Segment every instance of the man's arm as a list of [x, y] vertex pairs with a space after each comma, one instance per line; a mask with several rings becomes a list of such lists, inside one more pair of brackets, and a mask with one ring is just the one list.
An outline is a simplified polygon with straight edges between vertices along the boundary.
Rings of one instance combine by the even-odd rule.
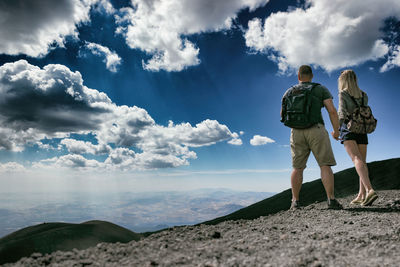
[[336, 109], [331, 98], [323, 101], [324, 105], [327, 110], [329, 114], [330, 120], [333, 128], [333, 132], [331, 133], [334, 139], [339, 140], [339, 123], [338, 114]]

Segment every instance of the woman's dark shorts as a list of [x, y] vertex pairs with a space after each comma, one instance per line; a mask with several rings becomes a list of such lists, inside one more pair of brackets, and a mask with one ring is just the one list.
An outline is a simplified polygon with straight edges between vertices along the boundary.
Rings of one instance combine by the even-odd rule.
[[346, 124], [344, 123], [343, 123], [340, 128], [340, 136], [341, 144], [343, 144], [343, 142], [348, 140], [352, 140], [356, 141], [357, 144], [368, 144], [368, 138], [367, 134], [358, 134], [350, 132], [347, 128]]

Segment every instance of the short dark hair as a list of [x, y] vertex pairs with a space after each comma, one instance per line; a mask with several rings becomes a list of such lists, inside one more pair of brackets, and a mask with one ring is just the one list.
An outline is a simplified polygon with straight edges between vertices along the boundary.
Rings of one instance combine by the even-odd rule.
[[303, 65], [299, 67], [298, 74], [301, 76], [312, 76], [312, 70], [310, 66], [308, 65]]

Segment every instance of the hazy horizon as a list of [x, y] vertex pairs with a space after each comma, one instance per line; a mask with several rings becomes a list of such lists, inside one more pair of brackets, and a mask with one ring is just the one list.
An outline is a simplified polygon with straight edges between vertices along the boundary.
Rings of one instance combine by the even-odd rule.
[[100, 220], [107, 221], [117, 224], [137, 233], [142, 232], [154, 231], [174, 226], [195, 224], [226, 215], [273, 195], [271, 192], [246, 192], [223, 189], [204, 189], [200, 190], [155, 192], [121, 192], [117, 194], [110, 192], [64, 192], [50, 193], [46, 192], [24, 193], [1, 193], [0, 198], [0, 238], [22, 228], [46, 222], [56, 222], [79, 223], [92, 220]]

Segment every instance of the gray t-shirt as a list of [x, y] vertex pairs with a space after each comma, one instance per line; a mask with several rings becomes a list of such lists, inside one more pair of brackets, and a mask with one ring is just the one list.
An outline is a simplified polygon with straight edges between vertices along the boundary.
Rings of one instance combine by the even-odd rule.
[[[318, 123], [324, 124], [323, 118], [322, 115], [321, 110], [324, 105], [323, 101], [327, 99], [333, 99], [333, 96], [325, 86], [319, 84], [319, 85], [315, 86], [312, 93], [313, 97], [312, 110], [312, 112], [319, 113], [315, 115], [319, 117], [319, 119]], [[311, 88], [314, 83], [310, 82], [300, 82], [299, 85], [301, 85], [309, 89], [311, 89]], [[286, 95], [292, 88], [291, 86], [285, 93], [283, 97], [284, 99]]]

